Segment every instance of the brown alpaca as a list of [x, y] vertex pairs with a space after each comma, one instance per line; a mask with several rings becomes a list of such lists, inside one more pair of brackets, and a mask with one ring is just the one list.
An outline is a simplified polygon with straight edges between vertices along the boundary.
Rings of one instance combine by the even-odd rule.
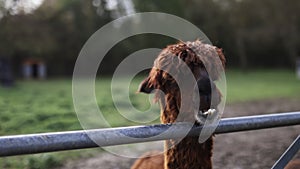
[[152, 151], [154, 152], [148, 152], [143, 155], [140, 159], [135, 162], [131, 168], [134, 169], [163, 169], [164, 163], [164, 158], [163, 154], [159, 154], [161, 153], [157, 151]]
[[[185, 77], [185, 72], [179, 71], [182, 64], [187, 65], [197, 82], [194, 86], [197, 86], [200, 96], [200, 104], [197, 116], [199, 116], [199, 112], [205, 112], [212, 108], [216, 109], [217, 103], [215, 105], [211, 105], [212, 94], [211, 90], [214, 86], [208, 75], [206, 68], [210, 69], [210, 72], [217, 74], [221, 71], [210, 65], [205, 68], [203, 63], [204, 60], [211, 61], [211, 57], [219, 57], [224, 68], [225, 58], [221, 50], [213, 46], [203, 44], [198, 40], [193, 42], [180, 42], [177, 44], [168, 46], [167, 48], [163, 49], [155, 61], [153, 67], [150, 72], [148, 77], [141, 83], [139, 91], [145, 93], [150, 93], [154, 89], [158, 89], [164, 92], [164, 95], [159, 92], [155, 92], [155, 100], [160, 102], [161, 108], [161, 115], [160, 119], [163, 124], [185, 121], [195, 122], [195, 114], [193, 108], [193, 94], [194, 90], [190, 89], [179, 89], [178, 82], [175, 81], [174, 76], [181, 77]], [[198, 137], [193, 137], [187, 136], [181, 140], [171, 139], [165, 141], [164, 161], [164, 166], [161, 162], [154, 164], [149, 164], [158, 158], [163, 158], [162, 155], [138, 159], [131, 169], [212, 169], [212, 160], [211, 162], [213, 143], [213, 138], [211, 137], [205, 142], [201, 144], [198, 141]], [[177, 119], [180, 107], [185, 107], [184, 119]], [[189, 99], [187, 103], [181, 103], [181, 95], [185, 95], [183, 98]], [[182, 61], [174, 61], [177, 57]], [[221, 98], [220, 92], [216, 98]], [[186, 80], [183, 78], [179, 78], [179, 80]], [[168, 72], [172, 72], [172, 77]], [[202, 56], [198, 56], [199, 52]]]
[[286, 167], [284, 168], [287, 169], [300, 169], [300, 159], [296, 159], [291, 161], [290, 161]]

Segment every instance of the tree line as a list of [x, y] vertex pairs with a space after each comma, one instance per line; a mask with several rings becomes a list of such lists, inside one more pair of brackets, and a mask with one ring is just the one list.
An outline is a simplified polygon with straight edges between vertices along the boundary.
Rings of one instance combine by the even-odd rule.
[[[175, 0], [171, 1], [151, 0], [133, 0], [128, 2], [132, 3], [135, 12], [163, 12], [176, 15], [185, 19], [199, 27], [209, 38], [214, 45], [223, 48], [228, 61], [227, 66], [235, 68], [241, 68], [245, 70], [252, 68], [272, 67], [275, 68], [294, 68], [296, 61], [300, 54], [299, 45], [300, 47], [300, 0], [294, 0]], [[5, 0], [1, 0], [0, 3], [1, 18], [0, 23], [0, 57], [9, 57], [14, 65], [19, 65], [26, 58], [41, 58], [46, 60], [50, 75], [71, 75], [75, 61], [83, 45], [92, 34], [104, 25], [123, 14], [125, 9], [120, 0], [114, 0], [116, 8], [109, 7], [108, 0], [78, 0], [74, 1], [66, 0], [47, 0], [38, 8], [30, 13], [20, 12], [16, 14], [11, 12], [9, 8], [5, 7]], [[131, 37], [118, 43], [107, 55], [104, 60], [109, 64], [102, 64], [100, 70], [107, 74], [111, 73], [122, 59], [137, 50], [152, 47], [157, 47], [162, 48], [170, 43], [174, 43], [176, 40], [160, 35], [146, 34]], [[13, 0], [16, 4], [21, 0]], [[15, 66], [15, 70], [20, 68]]]

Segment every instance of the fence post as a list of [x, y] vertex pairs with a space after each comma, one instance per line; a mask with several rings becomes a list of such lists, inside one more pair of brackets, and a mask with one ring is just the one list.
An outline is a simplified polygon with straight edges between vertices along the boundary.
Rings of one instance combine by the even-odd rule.
[[278, 161], [273, 165], [272, 169], [282, 169], [286, 166], [299, 150], [300, 148], [300, 135], [299, 135], [286, 151], [285, 151]]

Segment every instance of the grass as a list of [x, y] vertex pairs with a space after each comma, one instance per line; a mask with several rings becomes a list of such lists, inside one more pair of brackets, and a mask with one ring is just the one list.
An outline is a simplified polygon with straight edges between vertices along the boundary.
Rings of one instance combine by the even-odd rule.
[[[9, 135], [61, 131], [82, 129], [73, 107], [72, 96], [72, 83], [70, 79], [54, 79], [56, 80], [38, 81], [18, 81], [14, 88], [0, 88], [0, 136]], [[236, 70], [229, 70], [226, 75], [227, 81], [227, 103], [283, 97], [288, 98], [300, 97], [300, 80], [296, 79], [294, 72], [285, 70], [270, 70], [250, 71], [247, 73], [243, 73]], [[123, 93], [124, 89], [120, 88], [125, 86], [121, 79], [118, 83], [116, 101], [112, 101], [110, 82], [108, 78], [96, 81], [96, 91], [97, 103], [101, 110], [105, 118], [113, 127], [118, 126], [139, 125], [141, 121], [153, 123], [158, 123], [159, 113], [158, 105], [151, 105], [149, 96], [135, 93], [139, 83], [143, 78], [135, 78], [129, 88], [129, 96], [135, 108], [142, 112], [132, 114], [133, 110], [129, 109], [126, 102], [127, 98]], [[8, 169], [17, 168], [26, 168], [30, 169], [45, 168], [51, 168], [60, 165], [67, 159], [75, 159], [84, 156], [91, 156], [100, 150], [81, 150], [33, 155], [0, 158], [0, 168]], [[119, 103], [121, 109], [123, 114], [119, 114], [113, 103]], [[142, 113], [151, 107], [152, 112]], [[87, 116], [92, 121], [97, 122], [95, 118]]]
[[293, 71], [283, 70], [264, 70], [250, 71], [246, 73], [243, 73], [239, 71], [230, 70], [226, 72], [227, 84], [227, 103], [246, 101], [256, 100], [277, 98], [281, 98], [300, 97], [300, 79], [297, 79], [295, 74]]

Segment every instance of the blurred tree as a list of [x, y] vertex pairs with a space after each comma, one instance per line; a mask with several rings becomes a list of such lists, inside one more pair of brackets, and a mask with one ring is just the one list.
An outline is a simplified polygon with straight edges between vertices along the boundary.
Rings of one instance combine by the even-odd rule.
[[300, 29], [299, 24], [299, 10], [297, 10], [300, 5], [300, 1], [292, 0], [285, 1], [277, 0], [266, 0], [262, 1], [256, 0], [223, 0], [221, 4], [223, 9], [227, 12], [229, 24], [225, 27], [229, 27], [234, 34], [235, 40], [230, 43], [235, 45], [235, 51], [233, 56], [237, 56], [241, 68], [245, 69], [249, 66], [293, 66], [299, 51], [299, 40], [298, 38]]
[[137, 10], [141, 12], [162, 12], [171, 14], [182, 17], [184, 16], [184, 10], [185, 12], [184, 4], [188, 3], [186, 2], [188, 1], [176, 0], [172, 0], [171, 4], [169, 1], [153, 0], [146, 0], [142, 1], [138, 0], [135, 0], [133, 1]]
[[[158, 0], [92, 0], [88, 1], [80, 0], [75, 1], [65, 0], [46, 0], [38, 9], [26, 10], [21, 4], [26, 0], [0, 0], [0, 54], [11, 57], [14, 63], [18, 64], [26, 57], [45, 58], [50, 68], [50, 75], [71, 75], [76, 58], [86, 40], [99, 28], [113, 19], [136, 12], [146, 12], [150, 11], [170, 13], [184, 18], [190, 21], [200, 28], [211, 40], [213, 44], [223, 48], [228, 59], [229, 66], [238, 66], [244, 69], [253, 67], [280, 66], [291, 67], [294, 63], [299, 54], [300, 16], [299, 6], [300, 0], [266, 0], [262, 1], [258, 0], [175, 0], [171, 2]], [[152, 47], [163, 47], [170, 43], [177, 42], [173, 39], [159, 35], [148, 34], [135, 36], [122, 41], [110, 51], [105, 59], [109, 64], [102, 65], [106, 73], [110, 73], [115, 69], [111, 65], [116, 65], [129, 54], [140, 49]], [[10, 5], [5, 4], [10, 1]]]
[[279, 36], [282, 41], [283, 47], [289, 59], [289, 64], [290, 66], [294, 66], [296, 62], [296, 58], [298, 57], [298, 49], [300, 45], [300, 39], [299, 41], [300, 31], [300, 20], [299, 22], [300, 14], [299, 9], [300, 5], [300, 1], [296, 0], [291, 0], [283, 1], [277, 0], [275, 4], [272, 0], [267, 0], [269, 1], [268, 6], [271, 8], [272, 12], [272, 16], [268, 17], [270, 22], [265, 22], [269, 24], [273, 22], [273, 25], [272, 29], [276, 31], [272, 34], [275, 36]]
[[26, 14], [21, 12], [13, 15], [7, 13], [0, 21], [1, 26], [0, 31], [1, 40], [0, 43], [0, 53], [4, 53], [20, 64], [21, 60], [28, 57], [37, 58], [41, 57], [47, 60], [50, 65], [50, 74], [72, 74], [73, 67], [76, 59], [81, 48], [90, 35], [103, 25], [109, 21], [109, 18], [99, 17], [96, 13], [96, 11], [91, 2], [87, 3], [85, 2], [87, 1], [49, 0], [43, 3], [41, 7], [32, 13]]

